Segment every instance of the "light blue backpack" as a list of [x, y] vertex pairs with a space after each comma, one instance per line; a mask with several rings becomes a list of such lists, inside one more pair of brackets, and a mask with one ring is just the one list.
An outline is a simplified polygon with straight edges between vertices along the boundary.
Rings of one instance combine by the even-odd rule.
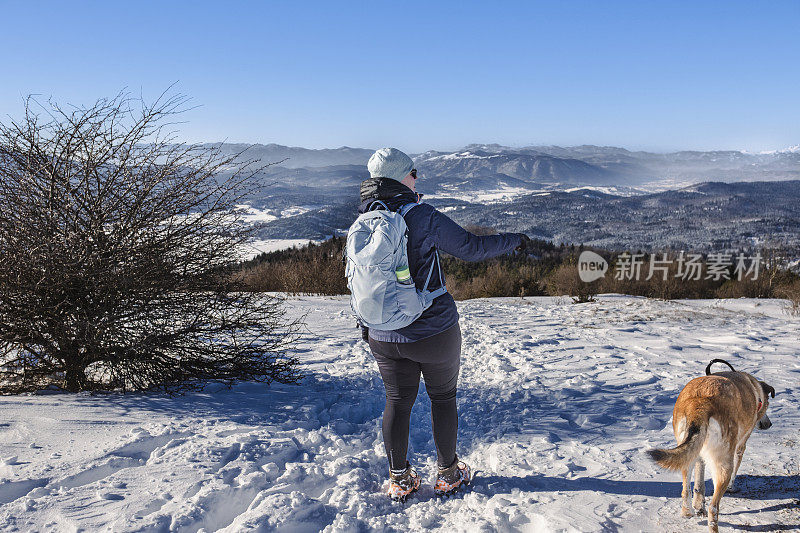
[[397, 212], [393, 212], [382, 202], [376, 200], [370, 211], [361, 214], [349, 229], [345, 248], [346, 260], [345, 274], [351, 294], [351, 306], [362, 325], [380, 330], [396, 330], [411, 324], [430, 306], [435, 298], [447, 292], [443, 282], [440, 288], [433, 291], [427, 290], [434, 268], [438, 268], [441, 282], [441, 269], [437, 251], [422, 290], [417, 289], [409, 271], [407, 253], [408, 230], [404, 217], [417, 203], [406, 204]]

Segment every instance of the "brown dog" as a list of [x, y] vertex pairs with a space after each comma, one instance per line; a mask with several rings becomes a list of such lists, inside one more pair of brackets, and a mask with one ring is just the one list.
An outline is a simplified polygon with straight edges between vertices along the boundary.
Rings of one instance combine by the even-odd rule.
[[[772, 425], [766, 413], [770, 395], [774, 398], [775, 392], [774, 388], [746, 373], [735, 371], [728, 362], [715, 358], [706, 368], [706, 376], [693, 379], [680, 392], [673, 411], [673, 428], [676, 439], [680, 444], [672, 449], [652, 449], [647, 452], [654, 461], [664, 468], [681, 471], [683, 479], [682, 502], [682, 515], [688, 517], [694, 516], [693, 507], [700, 516], [705, 514], [705, 495], [704, 466], [709, 465], [714, 483], [714, 492], [709, 508], [708, 518], [709, 532], [718, 532], [718, 508], [722, 495], [728, 487], [732, 487], [749, 437], [755, 427], [766, 429]], [[731, 371], [711, 374], [710, 369], [715, 362], [727, 364]], [[689, 480], [694, 467], [694, 499], [690, 508]]]

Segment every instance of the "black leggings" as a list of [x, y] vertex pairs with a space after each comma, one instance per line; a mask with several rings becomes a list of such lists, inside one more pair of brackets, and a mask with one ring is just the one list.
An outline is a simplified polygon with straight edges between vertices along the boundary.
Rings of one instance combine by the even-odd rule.
[[439, 466], [448, 467], [454, 462], [458, 424], [456, 404], [456, 392], [462, 339], [460, 328], [457, 324], [447, 330], [420, 341], [408, 343], [383, 342], [370, 338], [369, 345], [378, 365], [386, 390], [386, 401], [382, 427], [385, 446], [391, 470], [405, 469], [411, 411], [418, 392], [420, 372], [423, 376], [430, 400], [434, 442], [436, 446]]

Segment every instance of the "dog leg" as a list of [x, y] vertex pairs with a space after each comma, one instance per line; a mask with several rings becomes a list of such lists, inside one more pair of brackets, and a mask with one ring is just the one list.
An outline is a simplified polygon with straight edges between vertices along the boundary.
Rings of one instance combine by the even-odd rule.
[[694, 478], [694, 490], [693, 507], [698, 516], [706, 516], [705, 503], [705, 480], [704, 476], [705, 464], [702, 459], [698, 459], [695, 465]]
[[746, 443], [744, 443], [736, 450], [735, 461], [735, 466], [727, 492], [731, 493], [735, 493], [739, 492], [740, 488], [736, 484], [736, 477], [742, 460], [743, 454], [746, 448]]
[[681, 510], [682, 510], [681, 514], [685, 517], [691, 517], [695, 515], [690, 505], [690, 478], [692, 465], [690, 465], [683, 469], [682, 470], [682, 479], [683, 481], [681, 497], [682, 496]]
[[714, 492], [708, 510], [708, 524], [710, 533], [718, 533], [718, 514], [720, 501], [730, 482], [733, 471], [734, 463], [734, 457], [728, 456], [723, 460], [721, 460], [715, 464], [712, 464], [712, 475], [714, 483]]

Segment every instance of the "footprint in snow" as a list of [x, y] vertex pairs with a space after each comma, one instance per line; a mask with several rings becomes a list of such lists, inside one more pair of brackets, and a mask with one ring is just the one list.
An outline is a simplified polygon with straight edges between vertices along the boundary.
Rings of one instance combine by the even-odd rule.
[[117, 493], [104, 491], [97, 491], [97, 496], [99, 499], [113, 501], [120, 501], [126, 499], [122, 495]]

